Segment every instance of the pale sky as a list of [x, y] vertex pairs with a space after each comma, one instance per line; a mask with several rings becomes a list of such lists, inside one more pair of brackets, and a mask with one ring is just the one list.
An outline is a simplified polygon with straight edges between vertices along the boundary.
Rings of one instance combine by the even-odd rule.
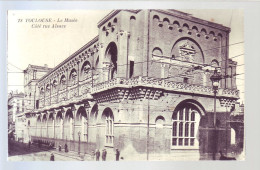
[[[8, 92], [17, 90], [19, 91], [23, 91], [23, 76], [22, 72], [29, 64], [40, 65], [48, 64], [49, 67], [53, 67], [60, 63], [88, 42], [98, 34], [97, 23], [106, 15], [111, 11], [105, 10], [99, 11], [95, 10], [84, 10], [52, 11], [23, 11], [9, 11], [8, 16], [8, 86]], [[231, 28], [230, 39], [229, 44], [237, 44], [235, 45], [231, 45], [229, 49], [229, 58], [237, 55], [244, 54], [244, 43], [239, 43], [244, 41], [244, 25], [243, 10], [232, 9], [228, 10], [188, 10], [186, 9], [181, 11], [191, 14], [196, 17], [221, 24]], [[58, 18], [62, 19], [66, 18], [73, 19], [77, 19], [77, 22], [66, 23], [66, 28], [32, 28], [32, 23], [24, 20], [29, 18], [52, 18], [52, 21], [50, 25], [57, 23]], [[244, 74], [237, 76], [237, 87], [243, 93], [240, 93], [240, 101], [244, 101]], [[237, 73], [238, 74], [244, 73], [244, 55], [232, 59], [238, 62]], [[18, 19], [23, 19], [23, 22], [18, 22]]]

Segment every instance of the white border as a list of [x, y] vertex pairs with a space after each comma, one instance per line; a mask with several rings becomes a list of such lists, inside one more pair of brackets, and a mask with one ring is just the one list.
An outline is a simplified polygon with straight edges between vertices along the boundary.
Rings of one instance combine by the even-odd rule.
[[[227, 169], [246, 170], [244, 169], [256, 170], [260, 170], [260, 157], [258, 153], [260, 153], [260, 140], [259, 125], [260, 115], [257, 107], [259, 103], [258, 101], [260, 76], [258, 75], [260, 72], [260, 52], [259, 54], [260, 38], [260, 2], [196, 2], [192, 1], [178, 2], [163, 1], [159, 2], [155, 1], [144, 1], [140, 2], [134, 1], [130, 2], [130, 1], [123, 2], [117, 1], [113, 2], [109, 1], [104, 2], [56, 1], [48, 1], [42, 2], [38, 1], [26, 1], [22, 2], [14, 1], [1, 1], [0, 6], [1, 16], [0, 20], [1, 28], [0, 34], [1, 39], [0, 44], [0, 67], [2, 71], [0, 73], [0, 107], [0, 113], [1, 117], [0, 127], [1, 131], [0, 136], [0, 160], [1, 158], [0, 169], [7, 170], [11, 169], [28, 170], [35, 169], [39, 170], [46, 169], [52, 169], [61, 168], [64, 170], [71, 169], [120, 169], [147, 169], [151, 170], [156, 169], [198, 169], [202, 170], [210, 169], [212, 170]], [[140, 9], [170, 8], [177, 9], [183, 8], [190, 9], [227, 9], [244, 8], [245, 12], [245, 72], [246, 76], [245, 87], [246, 91], [245, 100], [246, 154], [246, 161], [224, 162], [217, 161], [181, 162], [144, 162], [146, 161], [136, 162], [131, 161], [127, 162], [7, 162], [7, 85], [6, 81], [7, 77], [6, 71], [6, 60], [7, 38], [6, 34], [7, 28], [7, 19], [6, 21], [7, 10], [31, 10], [35, 9], [44, 10], [95, 9], [116, 9], [127, 9], [131, 8]]]

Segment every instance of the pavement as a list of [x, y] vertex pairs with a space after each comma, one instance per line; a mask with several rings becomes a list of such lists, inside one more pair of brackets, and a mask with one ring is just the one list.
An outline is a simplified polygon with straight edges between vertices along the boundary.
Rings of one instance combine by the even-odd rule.
[[[50, 161], [51, 152], [52, 153], [53, 153], [55, 157], [55, 161], [95, 161], [95, 157], [89, 154], [78, 153], [73, 151], [65, 152], [64, 150], [60, 151], [59, 152], [56, 148], [52, 149], [41, 147], [43, 148], [38, 148], [38, 146], [32, 145], [31, 146], [29, 150], [28, 145], [29, 144], [26, 144], [14, 141], [11, 141], [10, 145], [9, 146], [9, 152], [8, 161]], [[190, 160], [188, 161], [205, 160], [210, 160], [211, 156], [206, 154], [204, 159], [200, 155], [196, 154], [189, 154], [191, 155], [183, 154], [178, 154], [178, 156], [174, 156], [167, 154], [154, 154], [150, 153], [149, 156], [149, 160], [158, 161], [185, 161]], [[120, 161], [125, 161], [129, 160], [134, 161], [143, 161], [147, 160], [147, 154], [124, 154], [124, 152], [121, 152], [121, 156], [120, 157], [124, 156], [124, 159], [120, 159]], [[115, 161], [115, 153], [111, 151], [108, 151], [107, 156], [107, 161]], [[238, 161], [239, 160], [244, 160], [245, 156], [245, 155], [240, 154], [242, 155], [229, 155], [227, 156], [236, 157]], [[218, 160], [219, 155], [215, 156]], [[100, 160], [101, 162], [101, 158], [100, 156]]]

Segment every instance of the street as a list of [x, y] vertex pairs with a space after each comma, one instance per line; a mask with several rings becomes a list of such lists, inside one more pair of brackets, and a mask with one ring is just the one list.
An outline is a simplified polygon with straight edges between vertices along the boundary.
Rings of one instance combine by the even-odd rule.
[[85, 160], [86, 161], [90, 161], [92, 160], [90, 156], [89, 155], [85, 155], [84, 158], [82, 154], [81, 156], [77, 155], [77, 153], [73, 152], [69, 152], [67, 153], [63, 152], [59, 152], [54, 149], [40, 148], [36, 147], [38, 146], [32, 145], [29, 149], [28, 144], [23, 143], [14, 141], [10, 141], [9, 150], [8, 154], [9, 152], [8, 160], [11, 161], [50, 161], [51, 152], [52, 153], [53, 153], [55, 157], [55, 161], [81, 161]]

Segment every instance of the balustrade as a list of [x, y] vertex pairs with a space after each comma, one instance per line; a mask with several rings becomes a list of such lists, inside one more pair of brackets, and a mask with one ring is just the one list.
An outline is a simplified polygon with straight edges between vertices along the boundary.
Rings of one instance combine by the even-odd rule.
[[[115, 78], [104, 82], [98, 83], [94, 83], [92, 87], [92, 80], [88, 79], [80, 82], [79, 85], [76, 84], [72, 86], [68, 87], [68, 91], [64, 89], [54, 93], [50, 96], [45, 96], [45, 102], [44, 99], [40, 99], [40, 107], [47, 106], [51, 104], [56, 104], [60, 102], [65, 101], [76, 98], [81, 96], [81, 98], [89, 94], [93, 94], [113, 88], [117, 87], [130, 88], [136, 86], [141, 86], [155, 88], [165, 89], [170, 91], [174, 91], [188, 93], [208, 95], [212, 96], [214, 95], [213, 90], [211, 86], [207, 86], [191, 84], [179, 82], [175, 82], [164, 79], [159, 79], [148, 77], [144, 77], [138, 76], [140, 77], [135, 77], [130, 79], [120, 78]], [[219, 89], [218, 95], [224, 97], [239, 98], [239, 91], [235, 89]], [[93, 80], [95, 82], [98, 80]]]

